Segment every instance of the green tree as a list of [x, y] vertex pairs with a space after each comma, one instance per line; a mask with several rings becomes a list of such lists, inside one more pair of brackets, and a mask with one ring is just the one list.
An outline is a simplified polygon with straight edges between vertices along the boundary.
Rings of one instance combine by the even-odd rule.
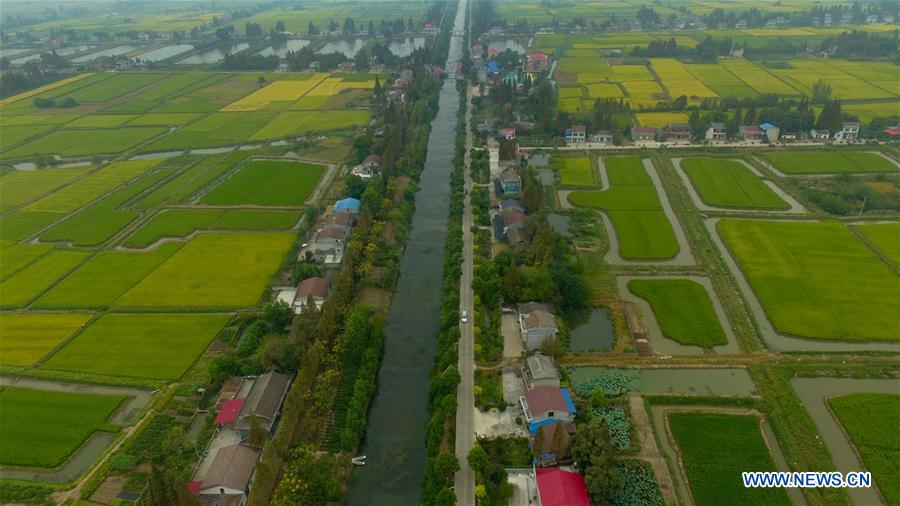
[[483, 474], [489, 465], [489, 457], [483, 448], [477, 443], [476, 443], [470, 451], [467, 457], [467, 461], [470, 466], [477, 475]]
[[248, 442], [249, 446], [258, 450], [261, 450], [268, 438], [268, 433], [257, 416], [252, 416], [250, 419], [250, 432]]
[[455, 474], [460, 468], [458, 459], [454, 453], [448, 452], [441, 452], [429, 463], [433, 466], [434, 474], [439, 480], [446, 484], [452, 483]]
[[815, 104], [823, 104], [831, 100], [832, 94], [832, 87], [826, 83], [823, 79], [820, 79], [813, 84], [811, 101]]
[[594, 465], [585, 470], [585, 483], [592, 505], [599, 506], [609, 505], [614, 498], [620, 494], [624, 486], [621, 476], [615, 465]]
[[507, 271], [503, 284], [503, 288], [507, 301], [518, 301], [522, 288], [522, 282], [518, 267], [513, 264]]

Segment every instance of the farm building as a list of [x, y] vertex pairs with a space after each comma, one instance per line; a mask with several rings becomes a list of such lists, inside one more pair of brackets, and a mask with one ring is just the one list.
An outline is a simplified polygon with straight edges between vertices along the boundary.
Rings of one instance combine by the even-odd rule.
[[504, 199], [506, 200], [501, 200], [498, 206], [501, 211], [504, 211], [508, 209], [516, 209], [521, 212], [527, 212], [527, 207], [521, 201], [514, 199]]
[[632, 128], [632, 139], [635, 141], [654, 141], [656, 133], [656, 128], [649, 126], [636, 126]]
[[505, 140], [514, 140], [516, 137], [516, 129], [512, 127], [508, 127], [499, 129], [499, 135], [500, 139]]
[[502, 216], [504, 227], [504, 233], [511, 229], [521, 229], [527, 220], [527, 215], [520, 210], [513, 208], [502, 210]]
[[539, 348], [542, 343], [546, 340], [555, 338], [558, 332], [558, 327], [555, 320], [555, 317], [545, 304], [532, 302], [518, 305], [519, 311], [518, 320], [523, 341], [527, 350], [533, 350]]
[[744, 125], [739, 128], [739, 133], [742, 138], [746, 141], [761, 141], [763, 136], [763, 130], [759, 127], [755, 125]]
[[257, 450], [241, 444], [236, 444], [218, 449], [204, 479], [189, 484], [189, 488], [200, 496], [201, 504], [208, 505], [229, 505], [242, 506], [247, 503], [249, 488], [253, 477], [259, 454]]
[[311, 277], [300, 282], [295, 293], [292, 305], [295, 314], [301, 314], [307, 307], [310, 297], [317, 310], [321, 310], [328, 293], [329, 284], [327, 279], [323, 277]]
[[669, 123], [666, 128], [666, 135], [667, 141], [671, 142], [690, 141], [691, 137], [691, 126], [687, 123]]
[[831, 136], [830, 131], [823, 129], [811, 129], [810, 132], [810, 138], [814, 140], [829, 140]]
[[546, 71], [549, 66], [549, 59], [547, 55], [539, 52], [533, 53], [527, 56], [525, 62], [525, 73], [537, 73]]
[[591, 502], [588, 498], [587, 486], [580, 474], [554, 467], [536, 470], [538, 491], [541, 498], [541, 506], [590, 506]]
[[521, 190], [522, 180], [516, 169], [511, 167], [503, 171], [499, 176], [499, 180], [503, 193], [517, 193]]
[[523, 377], [526, 387], [529, 389], [540, 387], [559, 387], [560, 379], [559, 374], [552, 357], [544, 355], [539, 352], [525, 359], [523, 370]]
[[357, 214], [360, 212], [361, 204], [359, 200], [354, 198], [347, 198], [336, 201], [333, 208], [333, 212], [337, 213], [342, 212], [348, 212], [353, 214]]
[[539, 427], [551, 421], [573, 422], [576, 409], [566, 389], [551, 387], [538, 387], [527, 391], [520, 398], [520, 404], [524, 412], [531, 433], [535, 434]]
[[567, 144], [573, 144], [584, 143], [586, 140], [586, 127], [583, 125], [572, 125], [570, 128], [565, 130], [565, 139]]
[[233, 428], [240, 432], [242, 440], [246, 440], [250, 436], [251, 424], [251, 419], [256, 418], [271, 436], [277, 427], [280, 416], [280, 412], [283, 401], [292, 380], [292, 375], [271, 372], [263, 374], [256, 378], [243, 404], [235, 422]]

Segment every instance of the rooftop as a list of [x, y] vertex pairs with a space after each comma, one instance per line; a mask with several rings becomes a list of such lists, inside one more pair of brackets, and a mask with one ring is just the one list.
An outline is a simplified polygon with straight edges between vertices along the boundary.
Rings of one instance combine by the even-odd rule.
[[236, 424], [235, 428], [239, 430], [250, 430], [250, 417], [261, 417], [265, 423], [271, 428], [271, 423], [275, 418], [289, 385], [291, 376], [286, 374], [270, 372], [259, 376], [253, 386], [246, 400], [240, 413], [240, 419]]
[[359, 212], [361, 205], [360, 200], [353, 198], [346, 198], [341, 200], [336, 201], [334, 208], [334, 212], [338, 212], [346, 210], [352, 212]]
[[312, 277], [304, 280], [297, 287], [295, 298], [303, 301], [309, 296], [324, 298], [327, 294], [328, 282], [324, 277]]
[[547, 356], [540, 353], [536, 353], [525, 360], [525, 366], [532, 379], [536, 380], [549, 379], [559, 379], [559, 374], [552, 357]]
[[247, 446], [237, 444], [219, 449], [206, 476], [201, 485], [200, 489], [215, 488], [226, 488], [244, 491], [249, 484], [257, 461], [258, 451]]
[[549, 411], [565, 413], [574, 413], [575, 411], [571, 405], [571, 401], [567, 399], [564, 394], [564, 390], [556, 387], [538, 387], [524, 393], [524, 395], [529, 411], [533, 414], [537, 414]]
[[536, 479], [542, 506], [590, 506], [584, 479], [580, 474], [567, 471], [557, 468], [537, 468], [536, 473]]
[[243, 405], [245, 399], [229, 399], [223, 404], [215, 420], [215, 425], [219, 425], [229, 423], [235, 420]]

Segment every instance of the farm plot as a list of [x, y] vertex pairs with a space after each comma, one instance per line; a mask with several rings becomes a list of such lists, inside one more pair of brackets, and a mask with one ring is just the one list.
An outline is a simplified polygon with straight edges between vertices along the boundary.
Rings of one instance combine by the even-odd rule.
[[886, 223], [882, 224], [873, 224], [853, 225], [853, 227], [863, 234], [870, 243], [880, 252], [896, 266], [900, 266], [900, 223]]
[[6, 210], [21, 205], [64, 185], [75, 178], [84, 174], [92, 168], [86, 166], [74, 168], [49, 168], [31, 171], [13, 171], [0, 176], [0, 210]]
[[591, 58], [563, 58], [560, 62], [560, 71], [569, 74], [608, 74], [611, 68], [605, 60], [597, 57]]
[[748, 168], [739, 162], [732, 160], [701, 158], [690, 158], [682, 161], [682, 167], [704, 203], [708, 205], [729, 208], [767, 209], [782, 210], [791, 208], [774, 191], [763, 183], [761, 178], [752, 173]]
[[139, 116], [129, 122], [127, 126], [180, 126], [189, 123], [201, 115], [198, 113], [151, 113]]
[[259, 233], [241, 232], [236, 233], [202, 234], [191, 240], [168, 260], [117, 301], [114, 305], [121, 307], [165, 308], [170, 307], [225, 308], [248, 307], [257, 303], [263, 291], [279, 267], [295, 238], [295, 234], [287, 232], [275, 232]]
[[65, 216], [61, 213], [51, 212], [17, 211], [3, 216], [3, 225], [0, 229], [0, 240], [5, 241], [20, 241], [30, 236], [42, 228]]
[[[259, 89], [258, 84], [254, 80], [242, 79], [237, 76], [232, 76], [226, 79], [203, 83], [197, 88], [192, 87], [182, 91], [177, 96], [168, 98], [161, 104], [148, 110], [152, 113], [186, 113], [209, 112], [215, 111], [250, 94]], [[143, 110], [151, 102], [145, 101], [140, 103]], [[259, 75], [254, 73], [254, 79]]]
[[0, 150], [5, 150], [26, 140], [53, 129], [55, 125], [38, 124], [40, 125], [9, 125], [4, 123], [0, 125]]
[[83, 313], [12, 313], [3, 315], [0, 319], [0, 363], [15, 366], [30, 366], [46, 355], [51, 350], [83, 326], [93, 315]]
[[701, 98], [719, 96], [708, 88], [700, 81], [694, 77], [684, 64], [675, 59], [667, 58], [651, 58], [651, 66], [661, 80], [663, 84], [668, 90], [670, 96], [674, 98], [681, 96]]
[[568, 186], [594, 186], [596, 183], [590, 159], [586, 157], [571, 157], [555, 156], [551, 158], [550, 166], [560, 174], [562, 184]]
[[718, 232], [736, 259], [776, 330], [786, 334], [816, 339], [854, 341], [898, 341], [897, 323], [900, 319], [900, 286], [896, 274], [842, 224], [835, 222], [796, 222], [724, 220], [717, 223]]
[[[224, 112], [235, 112], [256, 111], [261, 109], [273, 107], [278, 108], [285, 108], [308, 93], [327, 77], [328, 73], [316, 73], [303, 80], [282, 80], [273, 82], [243, 98], [221, 109]], [[275, 102], [280, 103], [273, 106]]]
[[[47, 391], [18, 388], [6, 388], [0, 392], [0, 464], [48, 468], [53, 468], [64, 462], [82, 443], [96, 431], [103, 429], [109, 416], [116, 411], [126, 398], [122, 396]], [[61, 413], [65, 415], [65, 424], [60, 421]]]
[[63, 87], [81, 80], [90, 76], [95, 75], [90, 73], [83, 73], [68, 78], [59, 80], [43, 86], [0, 100], [0, 106], [5, 106], [43, 93]]
[[617, 84], [609, 83], [593, 83], [585, 86], [591, 99], [604, 99], [623, 98], [624, 96], [621, 88]]
[[282, 113], [266, 125], [249, 139], [254, 140], [266, 140], [290, 136], [297, 136], [315, 132], [324, 132], [362, 126], [368, 122], [370, 115], [369, 110], [335, 110], [333, 111], [287, 111]]
[[665, 93], [656, 81], [650, 80], [645, 81], [623, 81], [622, 85], [629, 96], [633, 104], [637, 107], [644, 106], [654, 106], [657, 102], [665, 100]]
[[182, 244], [162, 244], [152, 251], [144, 252], [102, 251], [87, 261], [53, 287], [33, 304], [35, 308], [58, 309], [85, 308], [95, 308], [99, 309], [108, 307], [166, 261], [180, 249]]
[[0, 282], [0, 306], [7, 308], [18, 308], [26, 306], [29, 302], [45, 291], [55, 283], [68, 272], [73, 269], [88, 257], [90, 253], [79, 251], [67, 251], [57, 250], [42, 257]]
[[142, 127], [132, 127], [113, 129], [66, 129], [54, 131], [6, 152], [3, 156], [7, 158], [13, 158], [37, 155], [58, 155], [72, 157], [80, 157], [98, 154], [109, 154], [127, 151], [144, 142], [165, 132], [164, 128]]
[[200, 200], [200, 204], [221, 205], [299, 206], [303, 204], [318, 182], [325, 170], [323, 165], [273, 160], [254, 160], [247, 163], [233, 175], [214, 188]]
[[61, 213], [67, 214], [79, 208], [148, 170], [160, 162], [159, 160], [131, 160], [117, 162], [110, 164], [67, 186], [23, 208], [29, 211], [39, 211]]
[[192, 72], [185, 72], [172, 75], [164, 80], [155, 84], [147, 89], [139, 92], [130, 97], [129, 102], [155, 104], [159, 101], [174, 97], [221, 81], [227, 78], [227, 74]]
[[176, 380], [188, 369], [232, 316], [227, 314], [129, 314], [112, 313], [102, 316], [44, 363], [42, 369], [59, 370], [115, 376], [124, 376], [149, 379]]
[[67, 241], [80, 246], [92, 246], [100, 244], [107, 240], [138, 217], [140, 212], [127, 209], [119, 209], [127, 202], [168, 176], [170, 172], [163, 170], [157, 170], [145, 176], [138, 181], [100, 200], [88, 208], [70, 218], [41, 235], [41, 240], [50, 242]]
[[888, 62], [858, 62], [843, 60], [829, 60], [827, 65], [847, 73], [861, 80], [866, 81], [894, 95], [900, 95], [900, 84], [896, 78], [891, 79], [891, 76], [896, 76], [900, 69], [896, 64]]
[[791, 505], [790, 501], [784, 489], [774, 488], [747, 488], [743, 486], [741, 473], [749, 471], [776, 471], [775, 464], [762, 436], [759, 418], [755, 416], [707, 413], [676, 412], [668, 414], [669, 427], [681, 454], [681, 458], [694, 501], [698, 505], [740, 504], [745, 505]]
[[689, 119], [686, 113], [678, 112], [650, 112], [648, 113], [636, 113], [636, 118], [639, 125], [646, 126], [651, 126], [657, 128], [663, 128], [670, 123], [687, 123]]
[[235, 165], [248, 158], [252, 155], [252, 151], [234, 151], [224, 154], [210, 156], [183, 171], [178, 175], [155, 189], [141, 200], [134, 204], [134, 208], [149, 209], [165, 204], [178, 203], [183, 201], [208, 184], [223, 174], [232, 169]]
[[314, 97], [326, 96], [329, 97], [340, 94], [347, 90], [371, 90], [374, 86], [374, 80], [366, 79], [359, 80], [336, 77], [329, 77], [318, 83], [318, 85], [311, 89], [305, 96]]
[[766, 70], [752, 62], [741, 59], [736, 59], [732, 60], [721, 60], [719, 64], [742, 81], [759, 93], [772, 93], [780, 95], [801, 95], [798, 91]]
[[71, 98], [80, 103], [85, 102], [91, 103], [102, 102], [107, 102], [123, 96], [163, 79], [167, 74], [141, 73], [116, 73], [114, 74], [106, 74], [104, 78], [95, 83], [64, 95], [57, 95], [61, 99]]
[[863, 463], [872, 474], [875, 482], [888, 504], [900, 504], [900, 467], [896, 466], [900, 458], [900, 451], [896, 444], [900, 436], [900, 395], [869, 393], [860, 393], [826, 399], [833, 413], [843, 427], [862, 458]]
[[874, 153], [851, 151], [780, 151], [780, 152], [761, 153], [776, 169], [786, 174], [820, 174], [882, 172], [895, 172], [899, 169], [891, 162]]
[[601, 191], [574, 191], [569, 194], [569, 200], [572, 205], [605, 209], [614, 227], [619, 240], [621, 257], [636, 260], [655, 260], [672, 258], [678, 253], [679, 247], [672, 228], [659, 202], [654, 184], [643, 167], [641, 159], [637, 157], [610, 157], [605, 160], [611, 188]]
[[716, 64], [689, 64], [684, 66], [693, 76], [701, 81], [708, 87], [720, 96], [750, 97], [757, 94], [752, 88], [721, 66]]
[[665, 336], [681, 344], [700, 346], [706, 348], [726, 344], [727, 340], [725, 333], [720, 324], [710, 299], [705, 289], [695, 281], [680, 279], [649, 279], [628, 281], [628, 289], [636, 295], [645, 299], [649, 302]]
[[5, 278], [49, 252], [53, 247], [49, 245], [19, 244], [14, 243], [9, 245], [4, 245], [0, 251], [0, 279]]
[[137, 115], [131, 114], [94, 114], [83, 116], [66, 124], [66, 128], [113, 128], [122, 126], [137, 117]]
[[253, 134], [276, 116], [276, 112], [219, 112], [203, 118], [185, 127], [170, 135], [166, 136], [147, 146], [143, 147], [141, 151], [146, 152], [178, 150], [192, 148], [206, 148], [238, 144], [250, 138]]
[[868, 99], [891, 98], [896, 96], [896, 92], [890, 92], [855, 77], [824, 62], [801, 60], [789, 60], [790, 69], [771, 69], [770, 72], [804, 93], [808, 95], [812, 95], [812, 87], [815, 82], [822, 80], [832, 87], [832, 96], [841, 99]]
[[645, 65], [627, 65], [623, 64], [621, 65], [614, 65], [610, 67], [612, 72], [610, 78], [609, 76], [610, 81], [616, 81], [620, 82], [629, 81], [650, 81], [655, 80]]
[[293, 226], [299, 219], [299, 211], [284, 210], [238, 209], [223, 210], [219, 209], [170, 209], [159, 213], [127, 239], [123, 245], [127, 247], [136, 248], [146, 247], [163, 238], [170, 237], [184, 237], [197, 230], [207, 229], [213, 230], [285, 230]]

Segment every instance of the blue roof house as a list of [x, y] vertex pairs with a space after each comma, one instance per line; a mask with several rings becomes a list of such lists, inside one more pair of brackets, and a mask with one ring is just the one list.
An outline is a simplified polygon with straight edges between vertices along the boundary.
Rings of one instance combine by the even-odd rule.
[[780, 133], [780, 128], [770, 123], [766, 122], [758, 126], [764, 133], [766, 138], [769, 143], [774, 143], [778, 141]]
[[361, 206], [360, 200], [353, 198], [346, 198], [341, 200], [336, 201], [333, 210], [335, 213], [342, 212], [349, 212], [353, 214], [359, 214]]

